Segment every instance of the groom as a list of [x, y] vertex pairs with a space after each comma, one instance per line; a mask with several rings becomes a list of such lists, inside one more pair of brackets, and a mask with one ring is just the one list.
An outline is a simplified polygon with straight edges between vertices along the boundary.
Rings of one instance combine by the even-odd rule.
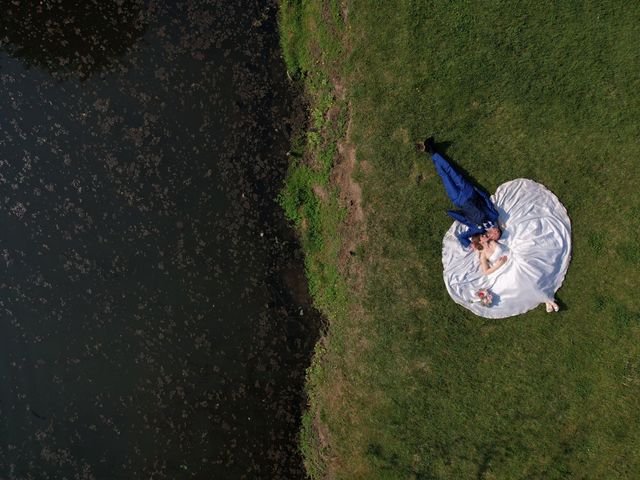
[[498, 224], [498, 211], [487, 194], [474, 186], [441, 155], [436, 151], [434, 137], [428, 137], [424, 143], [425, 149], [431, 156], [437, 172], [443, 181], [448, 196], [459, 210], [451, 210], [447, 212], [451, 217], [467, 226], [467, 230], [457, 235], [458, 239], [465, 248], [472, 244], [471, 237], [478, 235], [485, 235], [487, 239], [498, 240], [502, 234]]

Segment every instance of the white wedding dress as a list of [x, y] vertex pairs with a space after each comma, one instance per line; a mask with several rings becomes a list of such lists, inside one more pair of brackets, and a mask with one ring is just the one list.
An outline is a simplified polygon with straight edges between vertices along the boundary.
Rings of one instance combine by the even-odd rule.
[[[569, 265], [571, 254], [571, 226], [567, 211], [555, 195], [539, 183], [526, 179], [516, 179], [500, 185], [492, 199], [500, 214], [499, 221], [506, 226], [495, 250], [489, 260], [493, 264], [501, 255], [507, 255], [508, 261], [490, 275], [485, 275], [481, 272], [478, 254], [470, 248], [464, 249], [455, 235], [468, 227], [456, 221], [447, 232], [443, 241], [443, 256], [444, 280], [449, 293], [454, 301], [480, 316], [488, 318], [503, 318], [523, 313], [551, 299], [562, 284]], [[486, 307], [476, 302], [475, 292], [481, 288], [490, 288], [494, 295], [492, 306]]]

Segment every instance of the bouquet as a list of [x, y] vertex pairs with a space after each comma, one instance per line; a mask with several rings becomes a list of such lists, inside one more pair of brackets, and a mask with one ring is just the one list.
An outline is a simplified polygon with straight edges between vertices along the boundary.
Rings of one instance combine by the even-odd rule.
[[489, 307], [492, 305], [493, 299], [493, 294], [490, 289], [483, 288], [475, 292], [476, 299], [471, 302], [474, 303], [480, 303], [482, 306]]

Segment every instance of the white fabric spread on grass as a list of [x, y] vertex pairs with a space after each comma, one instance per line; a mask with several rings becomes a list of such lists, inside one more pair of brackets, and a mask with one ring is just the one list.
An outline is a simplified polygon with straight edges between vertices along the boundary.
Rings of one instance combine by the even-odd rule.
[[[523, 313], [552, 298], [563, 282], [571, 258], [571, 224], [565, 208], [554, 194], [539, 183], [526, 179], [516, 179], [500, 185], [492, 198], [500, 214], [499, 222], [506, 225], [499, 243], [506, 249], [501, 255], [509, 257], [504, 265], [488, 276], [482, 274], [478, 254], [470, 248], [464, 249], [455, 235], [468, 227], [455, 221], [443, 239], [443, 255], [444, 281], [453, 300], [478, 315], [487, 318], [503, 318]], [[475, 293], [479, 288], [490, 288], [494, 294], [493, 305], [487, 308], [471, 300], [477, 300]]]

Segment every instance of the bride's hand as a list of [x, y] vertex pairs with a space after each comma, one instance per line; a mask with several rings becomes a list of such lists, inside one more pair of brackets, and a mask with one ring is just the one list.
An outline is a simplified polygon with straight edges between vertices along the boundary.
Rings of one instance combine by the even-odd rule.
[[506, 255], [503, 255], [499, 260], [501, 264], [507, 263], [506, 262], [508, 258]]

